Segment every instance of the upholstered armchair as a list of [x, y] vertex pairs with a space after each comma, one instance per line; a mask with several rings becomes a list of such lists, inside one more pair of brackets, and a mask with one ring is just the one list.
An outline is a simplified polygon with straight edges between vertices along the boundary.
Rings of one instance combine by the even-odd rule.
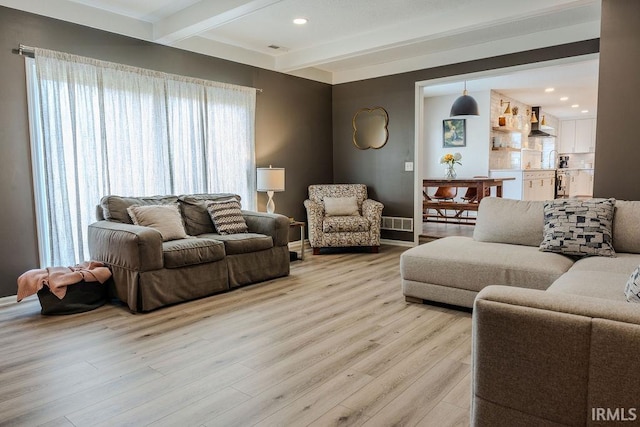
[[336, 184], [332, 185], [312, 185], [308, 187], [309, 198], [303, 202], [307, 212], [309, 239], [314, 254], [319, 254], [321, 248], [334, 247], [356, 247], [360, 246], [369, 247], [373, 253], [377, 253], [380, 245], [380, 229], [383, 204], [367, 198], [367, 186], [362, 184]]

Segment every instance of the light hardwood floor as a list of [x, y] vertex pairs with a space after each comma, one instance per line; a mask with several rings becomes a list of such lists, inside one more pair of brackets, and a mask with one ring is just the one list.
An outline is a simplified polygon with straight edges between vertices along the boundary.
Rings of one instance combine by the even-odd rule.
[[395, 425], [444, 426], [469, 425], [471, 326], [470, 313], [439, 307], [406, 303], [400, 290], [399, 257], [406, 248], [383, 246], [379, 254], [343, 253], [312, 256], [308, 250], [306, 260], [292, 263], [290, 276], [144, 314], [132, 314], [121, 306], [108, 305], [87, 313], [52, 317], [40, 316], [37, 298], [0, 307], [0, 425], [103, 426], [307, 426], [388, 426]]

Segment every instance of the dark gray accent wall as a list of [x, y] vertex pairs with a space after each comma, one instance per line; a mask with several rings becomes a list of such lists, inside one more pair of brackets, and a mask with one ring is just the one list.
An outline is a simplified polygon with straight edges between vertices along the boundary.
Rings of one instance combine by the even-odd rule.
[[[23, 58], [11, 52], [21, 44], [50, 49], [167, 72], [264, 89], [257, 97], [256, 122], [256, 159], [258, 166], [270, 165], [286, 168], [286, 191], [275, 195], [277, 212], [300, 219], [306, 218], [303, 204], [309, 184], [333, 181], [332, 147], [331, 86], [325, 84], [147, 42], [0, 6], [0, 197], [3, 206], [0, 212], [0, 297], [16, 294], [16, 278], [26, 270], [38, 267], [38, 261], [29, 142], [24, 63]], [[265, 210], [266, 197], [260, 193], [258, 200], [260, 210]]]
[[640, 169], [637, 164], [640, 157], [640, 134], [637, 119], [640, 115], [640, 28], [640, 0], [602, 0], [602, 8], [598, 103], [598, 117], [596, 135], [596, 145], [594, 179], [594, 196], [631, 200], [640, 200]]
[[[461, 63], [390, 76], [337, 85], [333, 86], [333, 109], [334, 181], [339, 182], [355, 182], [368, 184], [371, 196], [385, 204], [383, 216], [413, 217], [413, 172], [404, 172], [404, 161], [414, 161], [415, 115], [415, 83], [432, 79], [569, 57], [597, 53], [600, 42], [596, 39]], [[352, 117], [361, 107], [383, 106], [389, 114], [389, 141], [382, 149], [360, 151], [352, 143]], [[413, 241], [413, 233], [382, 231], [382, 238]]]

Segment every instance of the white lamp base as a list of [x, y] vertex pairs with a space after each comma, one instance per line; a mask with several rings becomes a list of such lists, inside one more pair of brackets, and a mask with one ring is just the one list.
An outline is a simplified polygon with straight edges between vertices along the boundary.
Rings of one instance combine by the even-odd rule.
[[274, 192], [275, 191], [267, 191], [268, 199], [267, 206], [266, 204], [267, 212], [268, 213], [273, 214], [275, 211], [275, 204], [273, 200]]

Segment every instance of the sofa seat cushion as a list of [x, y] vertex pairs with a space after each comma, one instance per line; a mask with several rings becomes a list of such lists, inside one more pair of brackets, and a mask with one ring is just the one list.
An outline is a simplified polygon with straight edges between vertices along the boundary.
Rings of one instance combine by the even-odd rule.
[[628, 277], [640, 263], [640, 254], [618, 253], [615, 258], [605, 257], [588, 257], [578, 260], [569, 271], [596, 271], [625, 274]]
[[178, 268], [190, 265], [219, 261], [225, 257], [225, 248], [222, 243], [214, 240], [194, 238], [189, 238], [163, 242], [163, 256], [165, 268]]
[[467, 237], [452, 236], [433, 241], [407, 250], [401, 256], [400, 269], [403, 280], [407, 280], [477, 292], [489, 285], [505, 285], [544, 290], [571, 267], [574, 262], [569, 258], [559, 254], [538, 251], [538, 247], [497, 243], [479, 242]]
[[570, 294], [622, 302], [626, 302], [625, 289], [625, 285], [631, 273], [616, 273], [608, 271], [576, 270], [572, 269], [559, 278], [548, 288], [547, 292], [556, 293]]
[[223, 243], [225, 248], [225, 252], [227, 255], [231, 255], [255, 252], [269, 249], [273, 247], [273, 240], [271, 236], [255, 233], [242, 233], [226, 235], [222, 235], [214, 233], [208, 233], [197, 236], [199, 238], [214, 239]]
[[370, 224], [369, 220], [361, 216], [331, 216], [323, 218], [323, 233], [352, 232], [365, 232], [370, 230]]

